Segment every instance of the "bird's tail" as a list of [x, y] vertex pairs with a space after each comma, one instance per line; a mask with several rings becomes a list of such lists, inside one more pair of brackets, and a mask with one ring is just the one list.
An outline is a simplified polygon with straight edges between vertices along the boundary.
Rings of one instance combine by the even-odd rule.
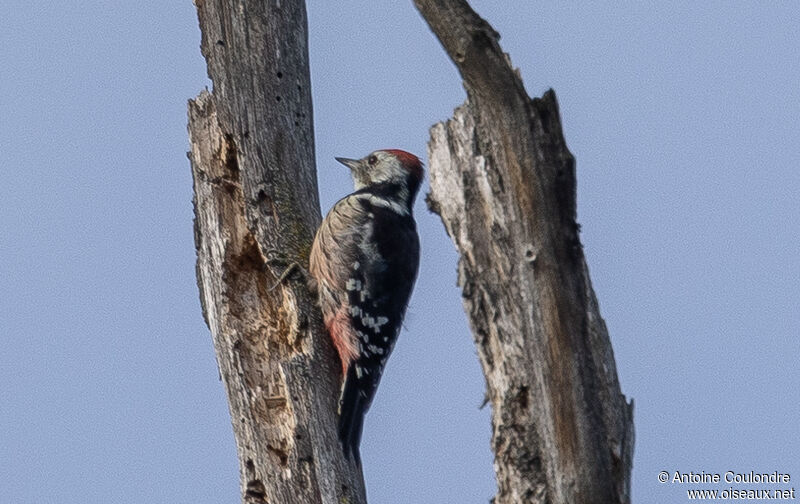
[[357, 465], [361, 464], [359, 448], [362, 434], [364, 417], [369, 406], [369, 402], [360, 385], [355, 372], [355, 365], [350, 365], [343, 384], [339, 404], [339, 438], [347, 458], [352, 454]]

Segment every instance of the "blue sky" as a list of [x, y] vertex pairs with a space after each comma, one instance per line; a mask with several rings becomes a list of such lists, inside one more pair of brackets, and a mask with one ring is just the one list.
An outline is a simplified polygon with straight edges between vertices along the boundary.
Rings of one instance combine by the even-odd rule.
[[[782, 471], [800, 479], [799, 398], [800, 207], [800, 60], [797, 55], [800, 6], [791, 2], [551, 3], [475, 0], [472, 5], [498, 29], [532, 96], [554, 87], [559, 98], [567, 143], [577, 159], [579, 219], [593, 282], [611, 334], [623, 391], [636, 400], [635, 502], [681, 502], [687, 487], [656, 482], [658, 471]], [[202, 320], [194, 276], [190, 169], [186, 157], [186, 100], [208, 85], [194, 7], [190, 1], [84, 1], [79, 4], [7, 0], [0, 23], [0, 174], [0, 338], [0, 501], [11, 503], [238, 502], [236, 448], [209, 335]], [[439, 221], [419, 201], [416, 209], [424, 252], [420, 276], [403, 333], [367, 421], [362, 450], [370, 501], [390, 504], [487, 502], [494, 492], [488, 410], [479, 410], [484, 384], [455, 284], [455, 253]], [[359, 157], [376, 148], [402, 148], [424, 156], [429, 126], [448, 117], [465, 96], [456, 71], [409, 1], [308, 2], [318, 170], [323, 211], [352, 187], [334, 156]]]

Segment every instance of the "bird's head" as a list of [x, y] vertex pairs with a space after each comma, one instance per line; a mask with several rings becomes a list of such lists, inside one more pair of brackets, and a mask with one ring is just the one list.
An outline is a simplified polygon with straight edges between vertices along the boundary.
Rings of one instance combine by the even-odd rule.
[[421, 161], [414, 155], [402, 150], [394, 149], [378, 150], [361, 159], [336, 158], [335, 159], [349, 168], [353, 177], [356, 191], [365, 187], [381, 184], [395, 184], [407, 188], [412, 197], [418, 189], [423, 177], [423, 170]]

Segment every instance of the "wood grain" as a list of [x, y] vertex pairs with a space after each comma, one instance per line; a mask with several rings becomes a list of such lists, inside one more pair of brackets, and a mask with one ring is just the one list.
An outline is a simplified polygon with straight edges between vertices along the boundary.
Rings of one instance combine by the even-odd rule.
[[294, 275], [274, 289], [270, 288], [291, 261], [307, 267], [311, 243], [320, 218], [315, 166], [305, 7], [302, 0], [195, 0], [203, 39], [201, 46], [214, 89], [189, 102], [190, 157], [194, 182], [195, 238], [197, 253], [197, 276], [203, 313], [212, 335], [222, 381], [226, 388], [239, 458], [242, 502], [256, 504], [365, 504], [366, 500], [361, 469], [345, 459], [336, 435], [336, 400], [340, 381], [338, 363], [320, 321], [319, 310], [301, 275]]
[[588, 503], [630, 503], [630, 478], [634, 440], [632, 408], [620, 391], [610, 339], [592, 288], [576, 221], [576, 164], [564, 141], [556, 98], [551, 89], [540, 98], [529, 98], [519, 75], [498, 43], [499, 35], [462, 0], [414, 0], [417, 7], [460, 72], [468, 98], [449, 121], [433, 126], [428, 150], [431, 192], [428, 197], [429, 207], [440, 216], [459, 253], [459, 285], [485, 376], [492, 409], [493, 445], [498, 490], [494, 504], [540, 503], [561, 504]]

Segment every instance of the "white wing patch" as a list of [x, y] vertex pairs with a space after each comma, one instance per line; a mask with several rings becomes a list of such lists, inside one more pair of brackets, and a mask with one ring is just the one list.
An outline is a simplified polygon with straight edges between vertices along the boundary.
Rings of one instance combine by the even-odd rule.
[[381, 331], [381, 327], [389, 322], [387, 317], [380, 316], [376, 318], [370, 316], [361, 311], [361, 323], [366, 327], [370, 328], [378, 335]]
[[349, 291], [361, 291], [362, 289], [362, 283], [360, 279], [349, 278], [346, 284], [346, 289]]

